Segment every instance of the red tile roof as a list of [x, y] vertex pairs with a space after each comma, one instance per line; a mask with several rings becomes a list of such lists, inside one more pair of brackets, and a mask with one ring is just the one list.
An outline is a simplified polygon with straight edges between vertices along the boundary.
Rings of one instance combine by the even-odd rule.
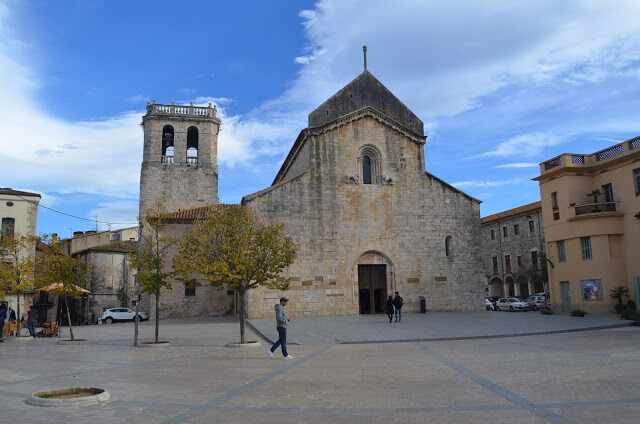
[[240, 207], [240, 204], [213, 204], [215, 205], [210, 205], [181, 210], [167, 214], [165, 221], [170, 222], [184, 222], [182, 221], [190, 222], [199, 219], [205, 218], [208, 213], [216, 210], [222, 208], [227, 208]]
[[487, 216], [481, 219], [482, 224], [489, 222], [495, 221], [504, 218], [539, 209], [541, 208], [541, 201], [536, 202], [532, 203], [512, 209], [508, 210], [495, 214]]

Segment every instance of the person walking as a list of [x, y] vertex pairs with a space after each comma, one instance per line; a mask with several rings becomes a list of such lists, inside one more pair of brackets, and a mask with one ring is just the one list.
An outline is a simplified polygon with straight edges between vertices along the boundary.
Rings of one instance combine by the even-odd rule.
[[386, 312], [389, 319], [389, 323], [392, 323], [392, 321], [394, 313], [394, 307], [393, 300], [392, 296], [388, 296], [388, 299], [386, 303]]
[[35, 326], [37, 319], [37, 315], [36, 310], [35, 310], [33, 305], [31, 305], [27, 315], [27, 327], [29, 332], [32, 337], [35, 337]]
[[0, 304], [0, 342], [4, 342], [4, 328], [5, 320], [8, 320], [9, 316], [9, 313], [8, 304], [4, 302]]
[[285, 297], [281, 297], [278, 305], [277, 303], [274, 307], [276, 313], [276, 317], [277, 329], [279, 337], [278, 339], [268, 351], [268, 354], [273, 360], [275, 351], [280, 345], [284, 359], [293, 359], [293, 356], [289, 355], [287, 351], [286, 344], [287, 323], [290, 321], [286, 314], [285, 308], [289, 300]]
[[395, 322], [401, 322], [402, 316], [402, 312], [401, 312], [403, 304], [403, 300], [398, 291], [395, 292], [395, 297], [393, 300], [393, 304], [395, 308]]

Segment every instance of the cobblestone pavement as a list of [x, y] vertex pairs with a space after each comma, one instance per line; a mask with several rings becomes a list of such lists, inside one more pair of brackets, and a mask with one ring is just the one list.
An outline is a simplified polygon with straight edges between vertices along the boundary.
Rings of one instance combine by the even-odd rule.
[[[295, 360], [268, 359], [265, 345], [250, 349], [226, 349], [223, 344], [238, 339], [238, 323], [226, 318], [161, 321], [160, 336], [173, 344], [165, 348], [137, 348], [131, 347], [132, 323], [78, 328], [76, 336], [90, 339], [86, 345], [62, 346], [49, 339], [26, 341], [9, 340], [0, 345], [0, 422], [25, 423], [217, 423], [426, 423], [638, 423], [640, 415], [640, 327], [632, 327], [507, 338], [371, 344], [303, 344], [289, 349]], [[111, 400], [104, 405], [76, 408], [41, 408], [25, 404], [27, 394], [56, 387], [103, 387], [111, 392]], [[153, 322], [142, 324], [142, 340], [149, 340], [153, 332]]]
[[[474, 338], [537, 334], [567, 331], [576, 331], [630, 325], [630, 321], [623, 321], [616, 315], [573, 317], [566, 315], [543, 315], [538, 312], [441, 312], [422, 314], [403, 314], [402, 323], [389, 323], [386, 314], [366, 315], [352, 317], [332, 316], [312, 318], [293, 318], [288, 336], [289, 343], [298, 344], [350, 343], [372, 342], [377, 343], [395, 341], [427, 341], [449, 339]], [[274, 319], [252, 319], [250, 322], [258, 332], [269, 340], [278, 339]]]

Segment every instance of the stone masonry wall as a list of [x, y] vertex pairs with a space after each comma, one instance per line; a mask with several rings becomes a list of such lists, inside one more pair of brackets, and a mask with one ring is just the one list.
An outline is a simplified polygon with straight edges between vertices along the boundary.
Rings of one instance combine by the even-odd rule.
[[[284, 221], [286, 231], [294, 240], [298, 249], [294, 264], [285, 273], [291, 280], [291, 289], [285, 293], [263, 289], [253, 290], [249, 295], [249, 317], [272, 317], [273, 306], [282, 294], [291, 299], [288, 308], [292, 316], [355, 315], [359, 313], [358, 290], [358, 264], [387, 263], [387, 294], [398, 290], [405, 300], [405, 311], [419, 311], [419, 295], [425, 296], [428, 311], [482, 310], [485, 280], [479, 255], [480, 241], [479, 203], [424, 171], [423, 143], [377, 118], [375, 113], [365, 113], [351, 120], [328, 128], [309, 137], [310, 169], [294, 178], [242, 200], [260, 219]], [[357, 155], [364, 145], [374, 146], [382, 155], [382, 184], [363, 185]], [[445, 253], [445, 239], [448, 235], [452, 237], [452, 251], [448, 258]]]
[[92, 292], [89, 296], [89, 318], [93, 323], [107, 308], [120, 307], [132, 307], [131, 301], [135, 299], [135, 273], [130, 269], [128, 257], [126, 253], [99, 251], [86, 251], [79, 256], [90, 265], [90, 276], [88, 289]]
[[[515, 285], [513, 295], [532, 294], [536, 291], [532, 276], [533, 266], [531, 252], [534, 251], [538, 252], [538, 264], [542, 261], [541, 252], [544, 252], [544, 235], [541, 227], [542, 221], [541, 208], [525, 212], [488, 222], [482, 224], [483, 254], [483, 261], [484, 271], [487, 282], [487, 296], [508, 295], [508, 281], [512, 281]], [[510, 272], [506, 267], [506, 261], [505, 254], [510, 256], [511, 268]], [[494, 274], [493, 263], [493, 257], [497, 257], [498, 272]], [[519, 234], [515, 234], [514, 225], [519, 225]], [[534, 223], [534, 231], [530, 231], [529, 221]], [[503, 227], [507, 227], [507, 237], [504, 236]], [[491, 230], [494, 230], [495, 238], [491, 240]], [[517, 261], [517, 256], [521, 256], [521, 266]]]
[[[203, 286], [196, 287], [195, 296], [185, 296], [185, 286], [183, 282], [174, 279], [170, 281], [172, 289], [161, 289], [160, 302], [160, 318], [168, 318], [210, 316], [219, 316], [227, 314], [233, 311], [233, 304], [234, 296], [229, 294], [226, 288], [220, 290], [207, 286], [205, 281], [201, 280], [197, 281]], [[192, 224], [167, 224], [163, 233], [167, 237], [179, 238], [188, 233], [192, 229]], [[155, 317], [155, 296], [143, 295], [143, 304], [151, 314], [151, 318]], [[178, 252], [179, 246], [175, 244], [171, 249], [165, 265], [167, 271], [172, 269], [173, 260]]]
[[[147, 115], [143, 118], [144, 132], [144, 149], [140, 180], [140, 213], [154, 206], [156, 200], [162, 199], [166, 212], [218, 203], [217, 139], [219, 120], [188, 118], [183, 116]], [[174, 154], [173, 163], [162, 163], [162, 132], [165, 125], [171, 125], [174, 129]], [[190, 126], [198, 127], [198, 164], [189, 164], [186, 160], [187, 131]]]

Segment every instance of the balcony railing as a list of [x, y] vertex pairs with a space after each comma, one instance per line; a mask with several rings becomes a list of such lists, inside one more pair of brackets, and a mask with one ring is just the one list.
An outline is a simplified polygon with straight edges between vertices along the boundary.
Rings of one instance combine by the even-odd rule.
[[186, 106], [180, 105], [175, 105], [173, 101], [170, 105], [156, 104], [154, 99], [154, 103], [147, 103], [147, 112], [150, 114], [162, 114], [183, 115], [199, 117], [209, 117], [216, 118], [217, 112], [217, 108], [210, 103], [207, 107], [193, 106], [193, 102]]
[[197, 165], [198, 163], [198, 157], [187, 157], [186, 160], [187, 160], [187, 164], [192, 165]]
[[166, 164], [173, 164], [174, 162], [174, 156], [162, 156], [161, 159], [161, 163]]
[[616, 202], [604, 202], [602, 203], [595, 203], [579, 205], [575, 206], [575, 216], [598, 213], [607, 212], [616, 212]]
[[640, 136], [634, 138], [594, 153], [589, 155], [565, 153], [541, 163], [541, 174], [545, 174], [551, 172], [556, 172], [557, 168], [586, 168], [598, 166], [604, 163], [611, 161], [619, 160], [620, 158], [630, 154], [635, 154], [640, 148]]

